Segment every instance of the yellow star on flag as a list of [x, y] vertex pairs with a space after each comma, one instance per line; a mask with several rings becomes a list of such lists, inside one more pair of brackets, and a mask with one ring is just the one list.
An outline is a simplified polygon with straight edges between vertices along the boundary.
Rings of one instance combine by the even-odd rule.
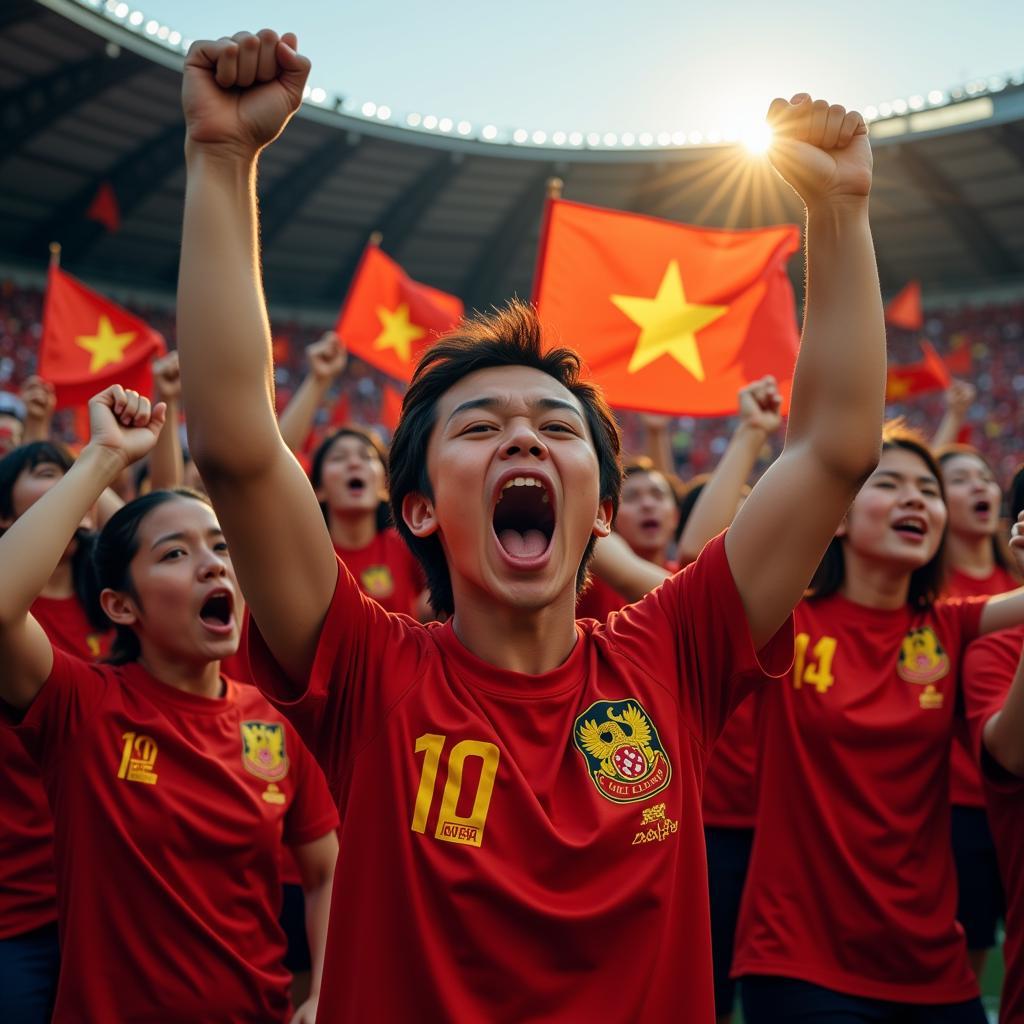
[[377, 314], [383, 329], [372, 344], [375, 349], [393, 349], [404, 362], [409, 362], [411, 358], [411, 343], [429, 333], [426, 329], [410, 322], [408, 303], [402, 303], [393, 311], [381, 306], [377, 307]]
[[125, 350], [135, 339], [137, 332], [131, 331], [118, 333], [114, 329], [108, 317], [101, 314], [95, 335], [76, 337], [76, 343], [91, 354], [89, 373], [94, 373], [108, 365], [120, 363], [123, 359]]
[[700, 382], [706, 379], [696, 338], [696, 333], [724, 315], [729, 306], [705, 305], [687, 302], [677, 261], [670, 261], [654, 298], [619, 295], [609, 296], [614, 305], [639, 327], [641, 331], [627, 369], [627, 373], [635, 373], [663, 355], [670, 355]]

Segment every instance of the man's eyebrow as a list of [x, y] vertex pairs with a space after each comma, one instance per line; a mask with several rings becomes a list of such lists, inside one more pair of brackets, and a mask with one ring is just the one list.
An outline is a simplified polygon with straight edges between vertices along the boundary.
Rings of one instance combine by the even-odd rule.
[[[458, 405], [451, 413], [446, 424], [458, 415], [463, 412], [481, 408], [492, 409], [508, 404], [508, 399], [504, 398], [490, 397], [468, 400]], [[532, 404], [541, 409], [546, 410], [558, 409], [571, 412], [582, 420], [583, 416], [577, 407], [570, 402], [563, 399], [546, 397], [535, 400]]]

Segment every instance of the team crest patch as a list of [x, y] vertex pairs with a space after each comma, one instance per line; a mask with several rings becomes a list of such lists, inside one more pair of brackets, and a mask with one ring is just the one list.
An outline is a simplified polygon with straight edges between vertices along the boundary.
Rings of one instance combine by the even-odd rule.
[[289, 761], [285, 749], [284, 726], [280, 723], [270, 723], [258, 721], [241, 722], [243, 746], [242, 758], [245, 769], [257, 777], [270, 782], [276, 782], [286, 777], [289, 769]]
[[929, 626], [910, 630], [903, 639], [898, 659], [897, 672], [902, 679], [915, 684], [931, 684], [949, 673], [950, 662], [935, 633]]
[[630, 700], [596, 702], [578, 717], [574, 725], [573, 739], [586, 763], [589, 775], [601, 794], [615, 803], [627, 803], [645, 800], [664, 789], [671, 779], [671, 765], [654, 725], [638, 702]]
[[364, 592], [375, 599], [387, 598], [394, 593], [394, 583], [390, 568], [386, 565], [378, 565], [369, 567], [361, 573], [361, 581]]

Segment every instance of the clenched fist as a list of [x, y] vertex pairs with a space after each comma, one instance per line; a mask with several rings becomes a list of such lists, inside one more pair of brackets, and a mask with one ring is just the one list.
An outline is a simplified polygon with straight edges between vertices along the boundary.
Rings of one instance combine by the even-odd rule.
[[808, 207], [866, 199], [870, 191], [872, 175], [872, 156], [865, 122], [860, 114], [801, 93], [789, 100], [775, 99], [770, 106], [766, 119], [773, 132], [773, 141], [768, 154], [773, 166], [800, 196]]
[[251, 158], [278, 136], [301, 102], [304, 86], [310, 70], [310, 61], [298, 53], [296, 36], [290, 33], [280, 36], [265, 28], [255, 35], [243, 32], [214, 41], [197, 41], [191, 47], [185, 61], [182, 91], [182, 101], [187, 130], [187, 148], [222, 151], [232, 155]]

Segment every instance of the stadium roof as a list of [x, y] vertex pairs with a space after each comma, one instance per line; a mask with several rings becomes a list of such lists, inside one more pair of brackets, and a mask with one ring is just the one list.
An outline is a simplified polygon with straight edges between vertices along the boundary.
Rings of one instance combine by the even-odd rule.
[[[384, 246], [414, 278], [459, 295], [471, 306], [483, 307], [515, 293], [529, 295], [545, 185], [553, 175], [563, 179], [565, 198], [711, 226], [749, 227], [799, 218], [799, 210], [785, 187], [738, 145], [622, 146], [529, 143], [462, 137], [457, 127], [431, 132], [384, 123], [378, 116], [353, 116], [320, 96], [310, 97], [280, 140], [261, 159], [260, 182], [266, 286], [272, 302], [314, 310], [336, 308], [370, 233], [381, 231]], [[179, 96], [182, 53], [129, 20], [129, 5], [86, 0], [7, 0], [0, 11], [0, 263], [42, 269], [50, 240], [62, 242], [64, 267], [89, 279], [170, 293], [176, 279], [184, 174]], [[1002, 79], [969, 85], [952, 95], [893, 104], [871, 125], [876, 151], [873, 223], [884, 289], [894, 290], [913, 277], [932, 289], [966, 288], [1024, 281], [1024, 84]], [[105, 181], [116, 191], [121, 227], [113, 234], [84, 214]]]

